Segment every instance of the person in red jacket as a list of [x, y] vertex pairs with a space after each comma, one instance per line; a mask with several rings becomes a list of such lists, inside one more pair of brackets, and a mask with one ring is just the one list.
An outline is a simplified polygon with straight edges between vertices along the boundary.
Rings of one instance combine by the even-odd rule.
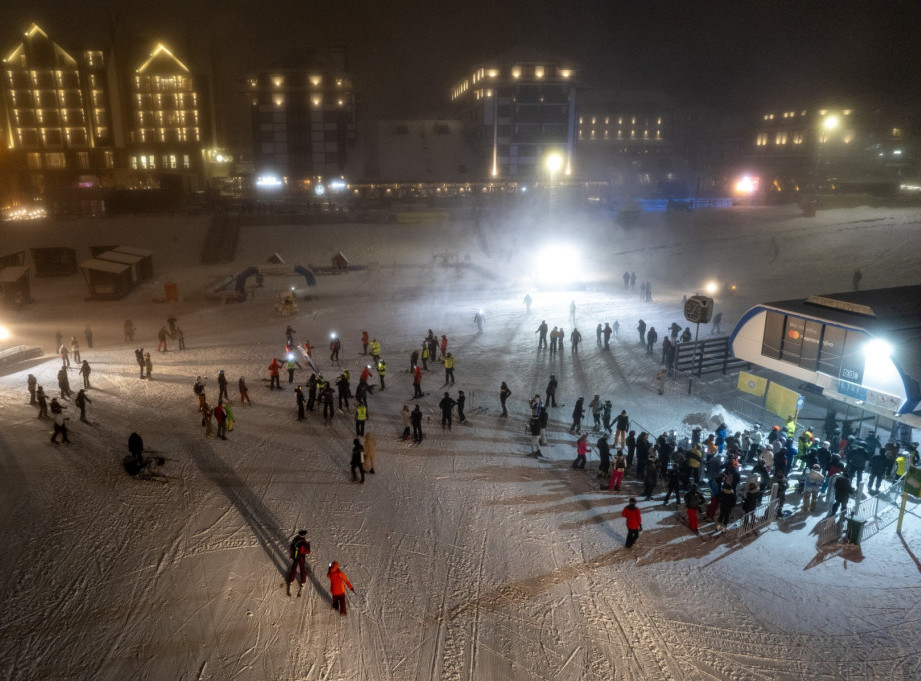
[[440, 350], [442, 362], [446, 356], [447, 352], [448, 339], [447, 339], [446, 335], [442, 335], [440, 339]]
[[331, 582], [332, 607], [339, 610], [342, 616], [347, 615], [345, 592], [346, 585], [354, 594], [354, 589], [344, 572], [340, 569], [338, 562], [334, 561], [330, 565], [327, 575]]
[[626, 523], [628, 531], [625, 546], [631, 548], [638, 538], [639, 534], [642, 529], [641, 511], [636, 505], [636, 498], [630, 498], [627, 506], [622, 511], [622, 516], [626, 518]]
[[363, 349], [363, 355], [368, 355], [369, 335], [366, 330], [361, 332], [361, 341]]
[[280, 381], [279, 374], [281, 366], [276, 358], [274, 358], [268, 369], [270, 373], [270, 390], [274, 390], [276, 388], [280, 389]]
[[413, 380], [414, 394], [414, 398], [423, 397], [424, 395], [421, 388], [422, 374], [422, 369], [417, 365], [414, 370]]

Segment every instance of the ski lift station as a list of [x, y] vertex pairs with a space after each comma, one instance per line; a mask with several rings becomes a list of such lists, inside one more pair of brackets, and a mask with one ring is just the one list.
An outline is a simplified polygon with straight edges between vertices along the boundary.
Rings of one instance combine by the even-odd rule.
[[807, 298], [760, 304], [750, 309], [741, 317], [730, 338], [730, 346], [735, 357], [806, 383], [810, 391], [915, 428], [921, 427], [921, 286], [901, 287], [811, 296]]

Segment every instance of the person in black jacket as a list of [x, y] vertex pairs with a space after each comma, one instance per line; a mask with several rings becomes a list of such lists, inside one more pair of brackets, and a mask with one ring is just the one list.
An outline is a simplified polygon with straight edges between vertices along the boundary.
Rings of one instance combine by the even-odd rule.
[[[353, 442], [352, 456], [350, 463], [353, 482], [360, 482], [360, 484], [364, 484], [365, 480], [363, 461], [364, 457], [363, 455], [364, 449], [359, 439], [354, 437]], [[356, 470], [361, 473], [360, 480], [356, 474]]]
[[885, 455], [882, 451], [878, 451], [870, 457], [869, 464], [869, 476], [867, 488], [868, 491], [879, 492], [880, 483], [885, 477], [889, 464]]
[[311, 552], [310, 543], [306, 538], [307, 530], [300, 530], [290, 544], [289, 553], [292, 563], [288, 576], [287, 583], [287, 593], [290, 597], [290, 587], [298, 570], [300, 571], [298, 594], [300, 597], [306, 578], [307, 567], [306, 564], [306, 558]]
[[672, 465], [668, 467], [665, 477], [667, 485], [667, 490], [662, 506], [667, 505], [673, 491], [676, 498], [676, 504], [681, 504], [680, 493], [680, 480], [678, 466]]
[[452, 424], [452, 410], [456, 403], [450, 396], [448, 392], [445, 392], [443, 398], [439, 403], [442, 413], [442, 417], [441, 422], [443, 431], [450, 431]]
[[609, 476], [609, 471], [611, 459], [609, 442], [607, 441], [608, 435], [604, 432], [596, 443], [600, 462], [597, 477], [601, 478], [605, 478]]
[[583, 406], [584, 402], [584, 397], [580, 396], [577, 400], [572, 413], [573, 422], [570, 429], [571, 435], [581, 428], [581, 422], [584, 415], [584, 410]]
[[724, 530], [729, 521], [731, 513], [736, 504], [736, 493], [734, 489], [724, 485], [719, 493], [719, 505], [718, 528]]
[[648, 501], [653, 499], [653, 492], [658, 480], [658, 471], [655, 452], [651, 452], [648, 456], [643, 474], [644, 486], [644, 498]]
[[143, 459], [144, 444], [140, 435], [135, 432], [132, 432], [128, 439], [128, 448], [133, 460], [139, 469], [144, 466], [144, 457]]
[[851, 484], [850, 472], [846, 471], [836, 477], [834, 484], [835, 500], [828, 514], [828, 517], [834, 516], [840, 507], [842, 511], [846, 511], [850, 496], [856, 491]]
[[545, 407], [556, 407], [555, 394], [557, 389], [558, 383], [555, 375], [551, 375], [546, 390], [546, 394]]
[[512, 394], [505, 381], [502, 381], [500, 388], [500, 393], [499, 393], [502, 410], [501, 417], [507, 417], [508, 415], [506, 404], [508, 397], [512, 395]]
[[414, 443], [421, 443], [424, 437], [422, 429], [422, 414], [420, 406], [417, 404], [410, 415], [410, 419], [412, 427], [412, 435]]

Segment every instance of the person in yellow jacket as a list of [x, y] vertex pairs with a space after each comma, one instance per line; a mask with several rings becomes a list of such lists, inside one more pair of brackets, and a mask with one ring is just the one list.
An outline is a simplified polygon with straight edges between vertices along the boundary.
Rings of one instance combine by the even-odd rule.
[[373, 359], [374, 359], [375, 363], [379, 363], [380, 359], [381, 349], [381, 344], [374, 337], [369, 344], [369, 349]]
[[380, 358], [380, 360], [377, 364], [377, 370], [379, 377], [380, 390], [385, 390], [385, 383], [386, 365], [384, 360]]
[[907, 470], [907, 463], [908, 459], [905, 453], [901, 453], [895, 460], [896, 466], [896, 477], [900, 478], [906, 474]]
[[795, 433], [796, 427], [796, 420], [794, 416], [789, 416], [785, 423], [784, 428], [785, 433], [788, 440], [792, 439]]
[[448, 352], [445, 358], [445, 384], [446, 386], [449, 382], [454, 385], [455, 381], [454, 376], [454, 371], [455, 361], [453, 357], [452, 353]]
[[355, 419], [356, 423], [356, 434], [359, 438], [364, 435], [365, 425], [367, 418], [367, 406], [363, 404], [359, 403], [356, 409]]
[[690, 469], [690, 473], [695, 483], [700, 483], [700, 468], [703, 456], [702, 455], [699, 444], [694, 444], [688, 453], [688, 465]]

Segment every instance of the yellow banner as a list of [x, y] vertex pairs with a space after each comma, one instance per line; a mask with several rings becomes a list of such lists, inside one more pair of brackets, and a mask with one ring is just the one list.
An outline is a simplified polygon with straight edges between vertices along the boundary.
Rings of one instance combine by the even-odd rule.
[[767, 410], [779, 416], [784, 419], [797, 414], [797, 403], [799, 394], [776, 383], [772, 382], [768, 388], [765, 406]]
[[766, 378], [760, 377], [750, 373], [742, 371], [739, 375], [737, 390], [760, 397], [763, 396], [767, 388], [768, 382]]

